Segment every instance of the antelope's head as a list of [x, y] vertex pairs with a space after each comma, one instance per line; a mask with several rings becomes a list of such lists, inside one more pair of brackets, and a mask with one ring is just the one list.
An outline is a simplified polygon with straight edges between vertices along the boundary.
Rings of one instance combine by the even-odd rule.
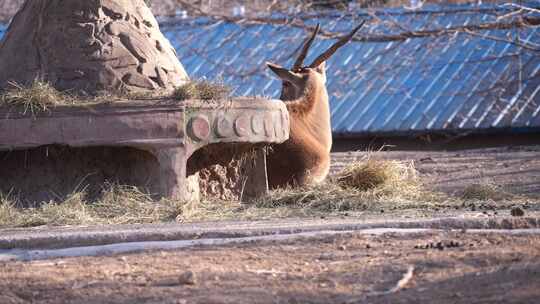
[[325, 63], [337, 50], [351, 40], [358, 30], [363, 26], [364, 22], [362, 23], [345, 36], [340, 39], [328, 49], [320, 55], [308, 66], [304, 66], [304, 61], [307, 56], [308, 52], [320, 29], [320, 25], [318, 23], [310, 38], [304, 43], [302, 49], [293, 66], [290, 70], [274, 63], [267, 62], [267, 66], [282, 80], [282, 89], [280, 99], [284, 101], [288, 101], [296, 99], [302, 96], [308, 88], [316, 88], [325, 89], [326, 82]]

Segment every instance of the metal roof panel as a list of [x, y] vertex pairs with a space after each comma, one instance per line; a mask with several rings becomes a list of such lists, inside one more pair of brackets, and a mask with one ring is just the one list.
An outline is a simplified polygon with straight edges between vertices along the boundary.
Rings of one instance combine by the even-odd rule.
[[[327, 62], [327, 85], [330, 101], [333, 131], [339, 134], [357, 134], [419, 131], [453, 131], [477, 129], [540, 127], [540, 27], [523, 27], [508, 30], [502, 29], [479, 30], [468, 32], [464, 30], [409, 38], [402, 40], [352, 42], [345, 46]], [[188, 73], [194, 78], [221, 79], [234, 89], [236, 95], [260, 95], [278, 99], [281, 83], [265, 66], [265, 60], [289, 67], [301, 43], [310, 34], [301, 24], [312, 26], [318, 21], [328, 33], [345, 33], [362, 19], [367, 21], [358, 36], [377, 35], [396, 35], [405, 31], [416, 32], [427, 30], [444, 31], [455, 27], [493, 22], [510, 22], [517, 16], [509, 14], [515, 9], [508, 5], [483, 4], [479, 5], [451, 5], [447, 6], [427, 5], [415, 12], [397, 8], [367, 11], [363, 10], [299, 15], [294, 21], [282, 13], [266, 16], [275, 22], [232, 22], [211, 18], [178, 19], [160, 18], [161, 28], [176, 50]], [[306, 62], [310, 62], [336, 40], [319, 37], [315, 41]], [[539, 8], [540, 4], [533, 1], [526, 4]], [[540, 14], [533, 11], [529, 15], [540, 19]], [[6, 29], [0, 25], [0, 38]], [[518, 57], [521, 64], [515, 62]]]

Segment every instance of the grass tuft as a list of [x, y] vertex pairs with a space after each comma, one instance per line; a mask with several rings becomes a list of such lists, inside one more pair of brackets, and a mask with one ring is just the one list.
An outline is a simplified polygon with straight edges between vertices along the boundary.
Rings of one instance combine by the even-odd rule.
[[50, 83], [35, 80], [28, 86], [23, 86], [14, 82], [10, 82], [8, 87], [2, 95], [0, 95], [0, 104], [13, 105], [18, 105], [24, 107], [24, 113], [30, 112], [34, 113], [46, 111], [51, 107], [62, 105], [74, 104], [74, 98], [68, 94], [58, 91]]
[[0, 192], [0, 227], [20, 226], [21, 220], [21, 215], [19, 209], [17, 209], [15, 203], [8, 195], [4, 195]]
[[398, 191], [402, 188], [409, 188], [418, 184], [417, 175], [413, 163], [403, 163], [395, 161], [381, 161], [370, 159], [365, 160], [367, 161], [353, 163], [348, 166], [338, 174], [336, 178], [337, 184], [344, 188], [350, 188], [362, 191], [366, 191], [378, 188], [389, 186]]
[[132, 100], [150, 100], [154, 101], [158, 99], [175, 100], [184, 101], [182, 100], [194, 99], [206, 101], [213, 101], [230, 97], [231, 88], [221, 83], [215, 83], [204, 80], [194, 81], [189, 82], [175, 89], [173, 93], [158, 90], [152, 91], [130, 92], [110, 93], [112, 92], [99, 92], [96, 96], [80, 95], [73, 95], [63, 92], [58, 91], [49, 83], [36, 80], [26, 87], [14, 82], [10, 82], [7, 88], [0, 92], [0, 105], [16, 106], [24, 108], [22, 114], [30, 113], [34, 114], [47, 111], [57, 106], [76, 105], [89, 105], [105, 104], [117, 101]]
[[93, 219], [89, 209], [85, 202], [86, 193], [82, 192], [71, 193], [65, 201], [59, 204], [54, 202], [49, 202], [35, 209], [36, 212], [25, 212], [24, 217], [24, 225], [27, 226], [50, 225], [56, 226], [61, 225], [74, 225], [90, 223]]
[[472, 200], [483, 201], [491, 200], [496, 201], [505, 200], [513, 197], [513, 195], [505, 191], [499, 186], [494, 184], [488, 183], [478, 183], [467, 186], [463, 191], [461, 197], [463, 200], [470, 201]]
[[152, 199], [149, 194], [144, 193], [135, 187], [129, 186], [107, 185], [100, 200], [91, 206], [94, 218], [102, 220], [107, 223], [121, 224], [138, 223], [152, 223], [171, 220], [175, 220], [181, 210], [177, 203], [165, 200], [157, 202]]
[[229, 97], [231, 90], [231, 88], [227, 86], [222, 83], [215, 83], [204, 80], [199, 80], [195, 81], [191, 81], [175, 89], [173, 94], [173, 98], [180, 101], [184, 100], [195, 99], [207, 101], [214, 100], [223, 99]]

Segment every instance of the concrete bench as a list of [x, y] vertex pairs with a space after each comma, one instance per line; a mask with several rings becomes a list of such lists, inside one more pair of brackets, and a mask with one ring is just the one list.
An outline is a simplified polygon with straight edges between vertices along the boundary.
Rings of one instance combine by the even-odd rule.
[[[289, 138], [289, 117], [285, 105], [280, 101], [251, 98], [241, 98], [232, 100], [215, 102], [189, 101], [130, 101], [88, 106], [61, 106], [36, 114], [22, 114], [20, 108], [12, 108], [0, 107], [0, 151], [28, 150], [33, 148], [54, 145], [74, 147], [130, 147], [151, 153], [159, 164], [159, 191], [162, 196], [174, 199], [189, 199], [190, 194], [186, 190], [186, 166], [188, 159], [196, 150], [213, 143], [280, 143]], [[3, 174], [0, 160], [0, 182], [9, 175], [9, 171]]]

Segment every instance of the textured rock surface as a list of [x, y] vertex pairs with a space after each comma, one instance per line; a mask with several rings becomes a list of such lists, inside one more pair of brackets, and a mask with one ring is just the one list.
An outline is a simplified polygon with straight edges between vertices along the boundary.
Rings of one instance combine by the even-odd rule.
[[[199, 177], [199, 182], [198, 186], [200, 193], [203, 198], [215, 198], [223, 200], [237, 200], [248, 197], [250, 193], [246, 193], [246, 182], [255, 177], [250, 166], [256, 157], [255, 152], [259, 147], [259, 145], [245, 144], [231, 144], [227, 145], [211, 144], [195, 152], [188, 161], [187, 166], [187, 176], [197, 173]], [[259, 179], [258, 182], [266, 182]], [[261, 186], [257, 184], [255, 187]], [[268, 186], [264, 185], [265, 189]]]
[[26, 2], [14, 18], [4, 39], [0, 44], [0, 88], [5, 87], [9, 80], [24, 84], [37, 79], [48, 81], [58, 89], [93, 94], [103, 90], [137, 92], [161, 89], [167, 91], [184, 83], [188, 77], [173, 48], [160, 31], [156, 20], [143, 0], [32, 0]]

